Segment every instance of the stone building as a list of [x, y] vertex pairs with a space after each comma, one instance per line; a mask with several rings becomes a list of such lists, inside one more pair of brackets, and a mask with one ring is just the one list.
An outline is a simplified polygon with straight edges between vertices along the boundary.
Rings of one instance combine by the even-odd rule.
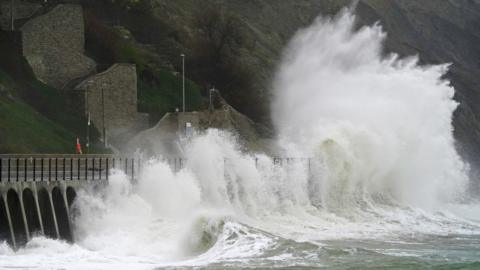
[[21, 27], [22, 37], [23, 54], [30, 65], [34, 73], [39, 80], [51, 86], [61, 89], [74, 79], [84, 77], [95, 72], [96, 63], [91, 59], [84, 55], [84, 48], [85, 44], [83, 10], [81, 6], [77, 5], [63, 4], [57, 6], [49, 12], [43, 15], [33, 18], [27, 22]]
[[123, 139], [133, 135], [140, 130], [148, 127], [148, 114], [137, 113], [137, 78], [135, 65], [131, 64], [115, 64], [103, 72], [89, 77], [76, 86], [75, 90], [82, 92], [85, 96], [85, 113], [90, 115], [90, 119], [103, 136], [103, 130], [105, 127], [107, 140], [114, 146], [119, 144]]

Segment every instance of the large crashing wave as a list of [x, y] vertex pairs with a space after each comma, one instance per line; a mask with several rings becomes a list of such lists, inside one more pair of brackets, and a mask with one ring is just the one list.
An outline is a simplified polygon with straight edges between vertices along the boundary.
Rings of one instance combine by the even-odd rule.
[[466, 169], [455, 149], [452, 133], [452, 114], [457, 105], [453, 100], [454, 90], [442, 77], [447, 70], [447, 65], [419, 66], [417, 57], [401, 59], [395, 54], [384, 55], [383, 43], [386, 35], [378, 24], [356, 30], [355, 17], [347, 9], [335, 18], [319, 18], [309, 27], [298, 32], [288, 46], [274, 82], [273, 118], [282, 143], [289, 146], [288, 151], [320, 158], [322, 179], [318, 189], [324, 206], [340, 208], [377, 199], [424, 207], [438, 207], [440, 202], [449, 202], [462, 198], [467, 182]]
[[[464, 165], [455, 151], [452, 133], [451, 116], [457, 105], [452, 99], [454, 90], [441, 78], [447, 66], [418, 66], [416, 58], [400, 59], [395, 55], [382, 56], [382, 45], [385, 35], [378, 25], [355, 30], [355, 17], [346, 11], [334, 19], [319, 19], [311, 26], [299, 32], [288, 46], [275, 80], [273, 116], [285, 155], [295, 157], [311, 157], [310, 163], [300, 159], [283, 166], [274, 163], [270, 156], [242, 152], [234, 136], [218, 130], [210, 130], [193, 138], [185, 147], [186, 167], [176, 173], [165, 163], [153, 160], [147, 164], [137, 185], [132, 185], [120, 173], [111, 177], [110, 184], [101, 197], [94, 193], [80, 194], [77, 203], [81, 214], [75, 222], [79, 243], [89, 249], [113, 252], [125, 252], [169, 260], [176, 260], [194, 257], [197, 262], [250, 256], [274, 248], [279, 238], [307, 241], [336, 238], [377, 237], [415, 232], [432, 233], [456, 232], [467, 233], [475, 231], [476, 225], [447, 214], [436, 215], [434, 211], [463, 197], [467, 181]], [[116, 242], [115, 247], [109, 246], [112, 241]]]

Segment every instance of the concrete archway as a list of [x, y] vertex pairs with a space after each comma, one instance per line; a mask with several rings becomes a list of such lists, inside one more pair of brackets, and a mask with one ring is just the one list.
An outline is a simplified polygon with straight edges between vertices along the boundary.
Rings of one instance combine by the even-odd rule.
[[69, 209], [71, 208], [77, 195], [73, 187], [67, 187], [66, 192], [67, 201]]
[[25, 214], [30, 234], [31, 235], [35, 235], [41, 233], [41, 229], [39, 216], [37, 210], [35, 199], [34, 195], [31, 189], [27, 188], [23, 190], [23, 196], [22, 196], [25, 212]]
[[57, 221], [60, 237], [60, 238], [64, 239], [68, 241], [74, 241], [71, 233], [70, 224], [69, 218], [67, 210], [67, 205], [64, 199], [63, 195], [58, 187], [54, 187], [52, 191], [52, 199], [54, 206], [56, 219]]
[[43, 226], [45, 235], [48, 237], [53, 238], [57, 238], [57, 234], [55, 225], [54, 216], [51, 205], [48, 191], [44, 188], [43, 188], [38, 191], [38, 198], [39, 206], [42, 218]]
[[[66, 191], [66, 195], [69, 212], [70, 217], [71, 221], [74, 221], [75, 218], [78, 214], [78, 210], [75, 206], [74, 203], [77, 195], [75, 189], [72, 187], [67, 187]], [[72, 222], [71, 223], [73, 226]]]
[[10, 229], [8, 219], [7, 212], [7, 207], [4, 203], [4, 199], [0, 194], [0, 242], [7, 241], [11, 246], [13, 243], [13, 239], [11, 239]]
[[27, 240], [27, 233], [25, 227], [20, 200], [18, 195], [16, 191], [11, 188], [7, 193], [7, 199], [13, 230], [15, 237], [16, 246], [20, 246], [26, 244]]

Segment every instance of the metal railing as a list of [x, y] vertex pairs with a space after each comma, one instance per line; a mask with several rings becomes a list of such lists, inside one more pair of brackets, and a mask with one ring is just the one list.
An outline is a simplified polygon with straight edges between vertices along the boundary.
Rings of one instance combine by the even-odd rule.
[[121, 169], [127, 176], [133, 180], [137, 178], [142, 163], [140, 159], [107, 155], [11, 155], [0, 155], [0, 182], [33, 181], [51, 181], [74, 180], [108, 180], [111, 169]]
[[[133, 181], [137, 180], [144, 166], [143, 159], [110, 155], [10, 155], [0, 154], [0, 182], [35, 181], [51, 181], [74, 180], [108, 180], [112, 169], [117, 169], [122, 171]], [[310, 170], [311, 158], [294, 158], [274, 157], [272, 160], [274, 165], [282, 167], [300, 162], [307, 165]], [[166, 163], [176, 172], [184, 168], [188, 159], [182, 158], [162, 158], [158, 160]], [[225, 158], [224, 163], [230, 163], [231, 159]], [[258, 159], [254, 159], [257, 166]]]

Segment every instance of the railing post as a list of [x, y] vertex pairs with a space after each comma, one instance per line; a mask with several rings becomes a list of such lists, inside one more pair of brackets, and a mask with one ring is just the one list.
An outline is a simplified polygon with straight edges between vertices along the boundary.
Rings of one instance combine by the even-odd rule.
[[28, 181], [27, 174], [28, 170], [27, 169], [27, 158], [24, 158], [24, 178], [25, 182]]
[[108, 181], [109, 175], [109, 159], [107, 156], [106, 161], [106, 168], [105, 172], [106, 176], [106, 180]]
[[36, 158], [32, 158], [33, 160], [33, 174], [32, 178], [33, 176], [33, 181], [36, 181]]
[[63, 158], [63, 169], [62, 167], [63, 171], [63, 176], [62, 174], [63, 180], [66, 180], [65, 173], [66, 160], [67, 159]]
[[49, 158], [48, 161], [48, 180], [51, 181], [51, 168], [52, 158]]
[[8, 158], [8, 165], [7, 163], [8, 166], [7, 171], [8, 169], [7, 174], [7, 179], [9, 183], [10, 181], [10, 166], [11, 160], [12, 159]]
[[99, 161], [99, 178], [101, 181], [102, 177], [102, 173], [101, 175], [102, 167], [102, 159], [100, 156]]
[[58, 158], [55, 158], [55, 181], [58, 181]]
[[125, 173], [128, 177], [128, 159], [126, 156], [125, 161]]
[[43, 166], [44, 168], [43, 163], [44, 159], [42, 157], [41, 160], [41, 170], [40, 168], [41, 174], [41, 181], [43, 181], [43, 176], [44, 172], [43, 169], [44, 169]]
[[78, 158], [77, 161], [77, 180], [80, 180], [80, 158]]
[[0, 158], [0, 183], [2, 181], [3, 173], [3, 169], [2, 158]]
[[17, 158], [16, 161], [16, 181], [20, 181], [19, 176], [19, 158]]
[[85, 174], [84, 173], [85, 179], [83, 180], [87, 180], [88, 176], [88, 161], [86, 157], [84, 160], [84, 166], [85, 166], [84, 170]]
[[72, 182], [73, 178], [73, 158], [70, 158], [70, 179]]

